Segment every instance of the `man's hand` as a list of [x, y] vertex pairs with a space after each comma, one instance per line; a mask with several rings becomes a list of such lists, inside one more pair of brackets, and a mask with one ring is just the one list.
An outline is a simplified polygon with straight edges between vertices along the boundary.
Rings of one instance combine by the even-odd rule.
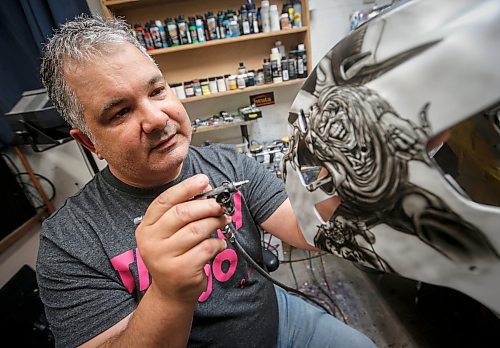
[[206, 175], [196, 175], [168, 189], [155, 199], [149, 207], [136, 231], [137, 244], [141, 255], [149, 271], [152, 275], [153, 281], [148, 291], [152, 291], [164, 300], [171, 301], [194, 303], [206, 287], [207, 277], [204, 271], [204, 267], [207, 262], [226, 247], [225, 241], [218, 238], [210, 238], [210, 235], [230, 222], [230, 217], [224, 215], [224, 211], [214, 199], [191, 200], [192, 197], [205, 191], [209, 185]]

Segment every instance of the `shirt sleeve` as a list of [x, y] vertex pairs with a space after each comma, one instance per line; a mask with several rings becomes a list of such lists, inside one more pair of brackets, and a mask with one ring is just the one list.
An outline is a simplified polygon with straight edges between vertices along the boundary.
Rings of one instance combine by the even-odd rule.
[[37, 261], [37, 279], [41, 298], [44, 304], [51, 331], [54, 335], [57, 347], [73, 347], [84, 343], [115, 324], [132, 312], [136, 306], [136, 302], [133, 297], [118, 280], [112, 276], [114, 272], [111, 267], [106, 261], [105, 255], [101, 255], [101, 264], [98, 268], [93, 262], [84, 261], [80, 256], [85, 256], [92, 260], [97, 258], [88, 255], [99, 253], [99, 247], [96, 243], [94, 250], [87, 250], [85, 240], [79, 240], [80, 250], [72, 250], [66, 245], [59, 245], [42, 234]]
[[277, 178], [276, 175], [267, 170], [263, 165], [254, 159], [244, 155], [240, 155], [241, 167], [243, 170], [242, 176], [249, 181], [246, 191], [245, 199], [253, 216], [255, 221], [260, 224], [268, 219], [274, 212], [288, 197], [283, 181]]

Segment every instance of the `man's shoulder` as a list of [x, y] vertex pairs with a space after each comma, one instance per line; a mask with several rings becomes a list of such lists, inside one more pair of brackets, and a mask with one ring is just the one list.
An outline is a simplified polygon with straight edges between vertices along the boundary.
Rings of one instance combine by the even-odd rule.
[[91, 212], [88, 210], [94, 210], [98, 209], [98, 201], [97, 196], [99, 191], [97, 188], [99, 179], [97, 175], [89, 181], [83, 188], [76, 193], [65, 200], [61, 207], [60, 207], [46, 219], [42, 222], [42, 235], [55, 228], [59, 225], [64, 225], [68, 226], [72, 221], [76, 220]]
[[191, 154], [198, 157], [201, 157], [207, 160], [216, 161], [229, 161], [240, 160], [247, 156], [245, 156], [237, 151], [236, 145], [230, 144], [221, 144], [211, 144], [207, 146], [198, 147], [196, 146], [191, 146], [190, 149]]

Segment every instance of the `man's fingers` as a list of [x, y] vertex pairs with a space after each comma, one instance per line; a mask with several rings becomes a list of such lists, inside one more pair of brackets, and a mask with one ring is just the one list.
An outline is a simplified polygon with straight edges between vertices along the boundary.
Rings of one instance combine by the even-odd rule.
[[199, 174], [187, 179], [163, 192], [151, 203], [146, 212], [141, 223], [145, 225], [149, 225], [153, 224], [166, 212], [172, 207], [178, 204], [189, 200], [196, 195], [204, 192], [209, 182], [207, 176], [203, 174]]
[[186, 259], [194, 269], [202, 269], [210, 260], [214, 258], [217, 254], [225, 249], [227, 245], [225, 240], [220, 238], [207, 238], [202, 242], [198, 244], [183, 255], [181, 257]]
[[230, 222], [231, 218], [224, 215], [224, 216], [208, 218], [188, 224], [174, 234], [169, 238], [169, 242], [176, 246], [176, 256], [184, 253], [193, 248], [211, 236], [217, 229], [222, 228]]

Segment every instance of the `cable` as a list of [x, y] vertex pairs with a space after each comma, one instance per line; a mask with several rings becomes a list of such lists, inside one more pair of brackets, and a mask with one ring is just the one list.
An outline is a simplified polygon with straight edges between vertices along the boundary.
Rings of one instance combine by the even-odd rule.
[[[282, 288], [288, 292], [290, 292], [300, 296], [301, 297], [312, 302], [324, 310], [329, 314], [329, 310], [319, 302], [315, 300], [315, 299], [296, 289], [291, 288], [275, 279], [270, 276], [260, 265], [255, 262], [252, 258], [244, 249], [241, 245], [236, 238], [236, 231], [232, 222], [226, 226], [229, 227], [230, 233], [225, 237], [233, 246], [237, 252], [244, 257], [246, 261], [250, 263], [258, 273], [259, 273], [265, 278], [270, 281], [274, 284]], [[227, 234], [227, 231], [223, 232]]]

